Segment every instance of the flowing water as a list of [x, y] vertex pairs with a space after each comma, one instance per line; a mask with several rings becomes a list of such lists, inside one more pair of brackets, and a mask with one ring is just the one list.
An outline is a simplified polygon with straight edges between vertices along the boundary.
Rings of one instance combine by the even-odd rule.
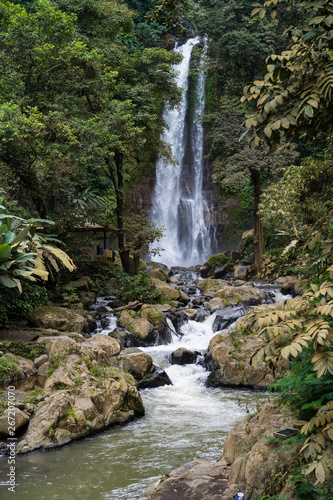
[[[161, 254], [161, 260], [170, 267], [174, 265], [190, 266], [205, 262], [211, 252], [211, 237], [209, 233], [209, 228], [205, 221], [209, 219], [209, 207], [203, 195], [203, 170], [204, 166], [203, 149], [203, 130], [200, 118], [204, 111], [205, 101], [205, 74], [203, 70], [207, 46], [206, 39], [199, 66], [199, 72], [195, 92], [195, 108], [191, 122], [187, 114], [187, 95], [189, 66], [193, 47], [201, 40], [197, 37], [188, 41], [174, 50], [183, 54], [183, 60], [176, 68], [178, 72], [178, 85], [183, 88], [182, 100], [178, 109], [171, 109], [167, 107], [164, 111], [163, 117], [167, 125], [167, 129], [161, 139], [171, 145], [172, 154], [177, 164], [160, 158], [156, 166], [156, 182], [152, 217], [159, 224], [165, 227], [165, 235], [157, 245], [165, 250]], [[187, 154], [185, 167], [185, 149], [190, 150]]]
[[[136, 500], [145, 488], [162, 475], [197, 457], [215, 462], [221, 454], [225, 438], [229, 430], [250, 411], [256, 409], [258, 403], [268, 397], [265, 393], [246, 390], [205, 388], [204, 383], [209, 373], [199, 364], [181, 365], [169, 365], [169, 355], [180, 346], [193, 351], [205, 352], [213, 335], [212, 327], [215, 313], [201, 323], [190, 320], [180, 328], [181, 336], [173, 335], [172, 344], [144, 348], [153, 358], [155, 363], [166, 371], [173, 382], [173, 386], [166, 386], [141, 391], [146, 413], [144, 417], [123, 426], [114, 427], [102, 433], [76, 442], [57, 450], [46, 452], [37, 452], [17, 457], [16, 470], [17, 492], [21, 498], [28, 500], [57, 499], [84, 499]], [[12, 498], [5, 486], [6, 479], [7, 457], [1, 457], [0, 461], [1, 481], [1, 499]], [[285, 298], [273, 290], [277, 301]], [[114, 324], [114, 316], [110, 314], [110, 325]]]

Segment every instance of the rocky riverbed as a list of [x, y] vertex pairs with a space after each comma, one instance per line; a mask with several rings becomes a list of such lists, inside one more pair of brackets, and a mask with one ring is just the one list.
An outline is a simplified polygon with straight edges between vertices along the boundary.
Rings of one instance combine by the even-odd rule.
[[[212, 372], [206, 382], [207, 387], [228, 387], [265, 388], [273, 382], [274, 375], [265, 363], [256, 369], [248, 362], [262, 341], [251, 332], [247, 336], [246, 325], [227, 332], [228, 327], [257, 305], [274, 301], [273, 293], [249, 282], [234, 280], [206, 279], [198, 281], [191, 271], [174, 269], [172, 279], [162, 270], [154, 270], [154, 283], [163, 289], [168, 298], [168, 303], [158, 305], [142, 304], [123, 309], [112, 316], [113, 327], [108, 329], [110, 322], [110, 310], [122, 308], [112, 297], [104, 301], [104, 305], [93, 306], [94, 300], [89, 290], [81, 291], [82, 302], [93, 308], [86, 312], [62, 307], [39, 308], [28, 315], [29, 322], [40, 331], [36, 344], [44, 347], [46, 352], [32, 359], [8, 353], [1, 357], [16, 368], [7, 377], [7, 383], [37, 375], [44, 377], [45, 387], [24, 394], [18, 391], [16, 425], [18, 441], [17, 452], [23, 454], [34, 450], [55, 448], [120, 423], [125, 423], [145, 413], [138, 388], [153, 387], [172, 383], [166, 373], [154, 364], [145, 347], [160, 344], [168, 345], [174, 335], [182, 336], [181, 327], [192, 321], [201, 324], [209, 317], [213, 318], [213, 336], [206, 351], [181, 348], [172, 354], [172, 363], [182, 364], [199, 362]], [[233, 494], [235, 488], [252, 488], [251, 499], [259, 498], [254, 491], [261, 490], [251, 484], [245, 472], [238, 482], [233, 482], [232, 465], [238, 457], [225, 450], [223, 458], [216, 463], [195, 462], [170, 474], [171, 484], [177, 477], [185, 496], [179, 498], [210, 498], [219, 493], [217, 475]], [[0, 431], [4, 439], [8, 434], [7, 415], [5, 410], [0, 418]], [[163, 495], [170, 478], [162, 478], [158, 485], [154, 485], [154, 494]], [[196, 493], [184, 477], [196, 477], [201, 486]], [[206, 483], [198, 479], [202, 474], [214, 478]], [[206, 497], [202, 494], [205, 483], [207, 487]], [[258, 436], [251, 430], [254, 440], [258, 441]], [[96, 332], [87, 333], [93, 327]], [[155, 496], [162, 499], [169, 496]]]

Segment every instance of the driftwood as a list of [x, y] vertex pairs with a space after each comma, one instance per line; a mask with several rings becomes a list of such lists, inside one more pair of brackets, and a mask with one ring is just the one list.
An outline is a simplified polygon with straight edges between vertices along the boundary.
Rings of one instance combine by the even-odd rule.
[[111, 312], [113, 313], [128, 309], [132, 309], [133, 310], [140, 308], [143, 304], [137, 300], [128, 304], [127, 305], [112, 309]]

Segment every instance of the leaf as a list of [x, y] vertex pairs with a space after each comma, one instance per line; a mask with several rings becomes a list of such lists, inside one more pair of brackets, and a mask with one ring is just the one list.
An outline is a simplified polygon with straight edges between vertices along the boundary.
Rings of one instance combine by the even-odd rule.
[[6, 260], [10, 257], [12, 249], [10, 245], [5, 244], [1, 244], [0, 247], [0, 260]]
[[2, 283], [5, 287], [10, 288], [15, 288], [19, 285], [17, 285], [17, 280], [10, 277], [9, 276], [0, 274], [0, 283]]
[[319, 462], [316, 467], [315, 470], [316, 477], [317, 479], [317, 483], [324, 483], [326, 478], [325, 473], [325, 471], [323, 465]]

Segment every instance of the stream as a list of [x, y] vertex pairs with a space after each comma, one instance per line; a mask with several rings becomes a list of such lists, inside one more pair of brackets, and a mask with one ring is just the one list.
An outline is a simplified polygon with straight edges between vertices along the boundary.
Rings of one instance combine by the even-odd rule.
[[[60, 449], [48, 452], [36, 452], [16, 457], [16, 491], [23, 499], [83, 499], [136, 500], [145, 488], [162, 475], [196, 458], [215, 461], [220, 457], [226, 436], [235, 423], [244, 419], [249, 411], [253, 413], [261, 402], [269, 397], [265, 392], [219, 388], [206, 388], [204, 384], [209, 373], [201, 364], [179, 365], [170, 365], [168, 356], [180, 346], [203, 353], [207, 349], [210, 339], [216, 334], [212, 330], [215, 313], [201, 323], [190, 320], [179, 329], [180, 336], [173, 335], [171, 344], [144, 348], [153, 358], [155, 364], [164, 369], [174, 384], [140, 391], [146, 412], [145, 416], [122, 426], [113, 427], [101, 433], [70, 444]], [[109, 333], [116, 325], [115, 316], [110, 314], [108, 326], [103, 329], [100, 325], [95, 333]], [[6, 483], [7, 457], [0, 457], [1, 485]], [[1, 493], [1, 499], [11, 498], [11, 493], [4, 488]], [[285, 299], [277, 290], [273, 288], [276, 302]]]

